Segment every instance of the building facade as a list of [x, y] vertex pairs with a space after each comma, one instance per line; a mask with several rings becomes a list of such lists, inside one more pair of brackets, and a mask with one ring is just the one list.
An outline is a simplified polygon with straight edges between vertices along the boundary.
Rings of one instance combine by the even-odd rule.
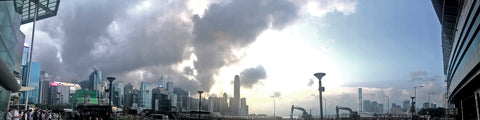
[[98, 98], [100, 99], [105, 97], [104, 94], [105, 87], [105, 83], [103, 78], [103, 74], [102, 71], [98, 70], [94, 68], [94, 71], [90, 74], [89, 79], [89, 83], [92, 88], [93, 91], [96, 91], [97, 97]]
[[230, 106], [234, 109], [233, 110], [232, 112], [237, 115], [239, 114], [240, 110], [240, 80], [239, 75], [236, 75], [234, 79], [234, 95], [233, 106]]
[[125, 85], [124, 90], [124, 106], [125, 108], [129, 108], [132, 107], [132, 99], [133, 89], [133, 85], [131, 83], [127, 83], [129, 84]]
[[20, 30], [20, 14], [15, 11], [14, 4], [16, 4], [12, 1], [0, 1], [0, 46], [0, 97], [0, 112], [1, 116], [8, 110], [8, 106], [10, 103], [10, 97], [11, 91], [17, 91], [21, 88], [17, 81], [18, 78], [15, 77], [15, 71], [20, 74], [20, 67], [18, 70], [14, 69], [15, 66], [19, 66], [15, 64], [22, 64], [16, 59], [20, 58], [20, 62], [23, 51], [22, 51], [24, 39], [24, 35]]
[[370, 112], [370, 100], [363, 100], [363, 112]]
[[40, 74], [40, 85], [39, 102], [41, 104], [46, 104], [50, 103], [48, 101], [49, 93], [50, 95], [49, 89], [50, 85], [50, 81], [48, 77], [48, 73], [44, 72], [46, 71], [41, 71]]
[[146, 109], [150, 109], [152, 108], [151, 104], [152, 98], [152, 93], [150, 85], [150, 83], [141, 82], [143, 83], [141, 83], [140, 94], [140, 101], [138, 102], [142, 103], [140, 105], [141, 107]]
[[474, 0], [432, 0], [432, 4], [440, 21], [442, 27], [441, 36], [444, 67], [444, 72], [446, 79], [446, 92], [447, 94], [445, 99], [448, 103], [447, 108], [455, 108], [459, 110], [459, 114], [457, 119], [476, 119], [480, 118], [480, 74], [480, 35], [478, 35], [479, 31], [480, 18], [477, 17], [480, 13], [479, 6], [480, 8], [480, 1]]
[[[39, 20], [51, 17], [56, 15], [58, 9], [59, 1], [61, 0], [53, 1], [48, 1], [38, 0], [34, 1], [26, 0], [19, 1], [15, 0], [9, 1], [0, 1], [0, 97], [0, 117], [3, 118], [4, 112], [6, 112], [10, 104], [14, 104], [10, 100], [12, 92], [19, 92], [21, 89], [21, 85], [22, 79], [20, 74], [22, 70], [21, 68], [22, 64], [23, 49], [25, 36], [20, 30], [20, 25], [35, 21], [33, 20], [33, 15], [30, 14], [32, 10], [33, 6], [40, 6], [38, 10], [44, 12], [43, 14], [38, 14], [36, 20]], [[48, 7], [45, 7], [46, 4], [52, 4]], [[47, 10], [50, 12], [45, 12]]]
[[124, 103], [123, 100], [124, 102], [124, 88], [123, 83], [119, 82], [113, 84], [113, 90], [114, 90], [112, 94], [113, 94], [112, 99], [113, 104], [118, 107], [122, 108]]
[[[29, 68], [28, 64], [22, 68], [22, 85], [26, 87], [28, 82], [28, 87], [31, 87], [35, 89], [28, 91], [28, 101], [29, 105], [31, 103], [36, 104], [39, 102], [40, 88], [40, 73], [41, 67], [40, 63], [34, 62], [32, 62], [32, 67], [29, 72]], [[26, 92], [21, 93], [23, 94], [21, 100], [23, 104], [25, 100], [23, 96], [27, 95], [26, 94]], [[30, 73], [30, 79], [27, 74]], [[29, 79], [31, 80], [28, 80]]]

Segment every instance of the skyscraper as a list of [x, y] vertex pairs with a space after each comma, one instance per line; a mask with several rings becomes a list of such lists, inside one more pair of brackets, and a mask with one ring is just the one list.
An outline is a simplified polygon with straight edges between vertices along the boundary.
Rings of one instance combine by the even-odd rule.
[[168, 92], [172, 92], [173, 94], [174, 87], [173, 86], [173, 82], [167, 82], [167, 88]]
[[362, 112], [363, 109], [362, 106], [363, 108], [362, 104], [363, 100], [362, 99], [362, 88], [358, 88], [359, 95], [358, 102], [358, 111], [361, 112]]
[[[22, 74], [22, 79], [23, 79], [22, 83], [23, 85], [27, 85], [27, 82], [29, 82], [28, 86], [34, 88], [33, 90], [29, 91], [28, 97], [28, 101], [31, 102], [35, 103], [34, 104], [38, 103], [40, 90], [40, 67], [41, 67], [40, 63], [34, 62], [32, 62], [32, 67], [30, 73], [30, 80], [28, 80], [29, 67], [27, 63], [27, 65], [23, 67]], [[22, 92], [25, 94], [21, 97], [24, 98], [24, 95], [26, 95], [26, 92]], [[24, 101], [25, 99], [21, 100]]]
[[152, 108], [151, 104], [152, 98], [152, 94], [150, 84], [145, 82], [143, 82], [141, 83], [140, 94], [140, 101], [138, 102], [142, 103], [140, 105], [141, 107], [146, 109], [150, 109]]
[[124, 102], [124, 88], [123, 83], [119, 82], [113, 84], [113, 88], [114, 90], [112, 98], [113, 101], [112, 101], [114, 105], [116, 105], [118, 107], [123, 107], [124, 103], [123, 100]]
[[238, 115], [240, 110], [240, 80], [239, 75], [236, 75], [234, 79], [234, 100], [233, 104], [234, 102], [233, 107], [234, 111], [232, 112], [237, 115]]
[[59, 99], [58, 103], [61, 104], [65, 104], [69, 103], [68, 100], [69, 102], [70, 91], [70, 87], [66, 86], [58, 86], [57, 88], [59, 95], [60, 96], [57, 96]]
[[98, 69], [92, 68], [95, 70], [90, 74], [89, 79], [90, 86], [91, 86], [93, 91], [96, 91], [98, 99], [99, 98], [104, 98], [105, 96], [103, 95], [104, 91], [104, 86], [105, 88], [104, 84], [105, 86], [103, 79], [103, 75], [102, 71], [96, 70]]
[[227, 113], [229, 111], [228, 108], [229, 108], [228, 105], [228, 98], [227, 93], [224, 93], [223, 95], [222, 106], [221, 110], [223, 113]]
[[405, 112], [410, 108], [410, 102], [407, 98], [407, 100], [403, 101], [402, 111]]
[[130, 108], [135, 109], [137, 109], [139, 106], [140, 103], [141, 105], [140, 100], [140, 90], [135, 88], [134, 88], [132, 92], [132, 107]]
[[177, 107], [179, 111], [187, 111], [187, 102], [188, 92], [182, 89], [178, 88], [174, 88], [174, 92], [173, 93], [177, 95]]
[[383, 113], [383, 112], [384, 108], [383, 110], [384, 106], [383, 104], [378, 104], [377, 110], [376, 113]]
[[41, 104], [49, 104], [48, 100], [49, 94], [50, 93], [49, 88], [50, 82], [48, 78], [48, 73], [44, 72], [46, 71], [41, 71], [40, 74], [40, 85], [39, 102]]
[[132, 99], [133, 89], [133, 85], [130, 84], [132, 83], [127, 83], [129, 84], [125, 85], [124, 90], [124, 107], [130, 108], [131, 106], [132, 108]]
[[363, 103], [363, 112], [371, 112], [370, 109], [370, 101], [368, 100], [364, 100]]
[[246, 103], [246, 98], [241, 98], [241, 103], [240, 101], [241, 106], [240, 104], [241, 111], [240, 109], [240, 115], [248, 115], [248, 105]]
[[229, 108], [230, 114], [233, 114], [234, 116], [235, 112], [235, 106], [234, 108], [235, 104], [234, 106], [235, 101], [233, 97], [230, 97], [229, 100], [229, 104], [230, 108], [229, 106], [230, 110]]
[[23, 52], [22, 61], [21, 65], [23, 66], [27, 65], [28, 61], [29, 52], [29, 48], [28, 44], [24, 44]]
[[376, 101], [372, 101], [370, 104], [369, 108], [370, 110], [370, 112], [372, 112], [376, 113], [377, 111], [377, 109], [378, 105]]
[[158, 84], [158, 88], [164, 88], [163, 81], [163, 76], [159, 78]]

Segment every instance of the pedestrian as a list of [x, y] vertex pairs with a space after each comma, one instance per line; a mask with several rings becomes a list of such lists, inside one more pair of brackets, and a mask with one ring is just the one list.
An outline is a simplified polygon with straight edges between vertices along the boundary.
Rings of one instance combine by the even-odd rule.
[[24, 120], [31, 120], [31, 110], [27, 110], [24, 114], [24, 118], [23, 116]]
[[47, 118], [45, 110], [43, 110], [41, 114], [41, 120], [47, 120]]
[[20, 110], [20, 114], [19, 112], [20, 116], [20, 120], [23, 120], [24, 119], [23, 114], [24, 116], [24, 110]]
[[8, 120], [12, 120], [13, 116], [13, 109], [9, 109], [9, 110], [6, 115], [5, 119]]
[[31, 120], [32, 120], [32, 114], [33, 110], [31, 108], [28, 112], [28, 118], [26, 119]]
[[19, 107], [17, 104], [17, 106], [13, 113], [13, 120], [20, 120], [22, 118], [19, 112]]
[[38, 115], [38, 109], [35, 109], [32, 116], [33, 118], [33, 120], [38, 120], [39, 116]]
[[23, 115], [22, 120], [27, 120], [28, 114], [28, 110], [24, 112]]
[[51, 111], [46, 112], [49, 114], [47, 114], [48, 116], [48, 120], [51, 120], [52, 119], [52, 115]]

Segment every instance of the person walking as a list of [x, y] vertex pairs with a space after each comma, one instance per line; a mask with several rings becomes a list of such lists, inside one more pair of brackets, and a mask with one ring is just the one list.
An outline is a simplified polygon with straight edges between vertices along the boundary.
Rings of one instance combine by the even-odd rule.
[[28, 111], [30, 110], [25, 110], [27, 111], [23, 112], [23, 115], [22, 120], [29, 120], [28, 117]]
[[9, 110], [6, 115], [5, 119], [8, 120], [13, 120], [13, 109], [9, 109]]
[[47, 114], [48, 118], [47, 116], [48, 120], [50, 120], [52, 119], [52, 115], [51, 111], [47, 111]]
[[35, 109], [32, 115], [33, 119], [34, 120], [38, 120], [39, 118], [38, 113], [38, 109]]
[[19, 107], [18, 104], [15, 110], [14, 108], [13, 115], [13, 120], [20, 120], [22, 118], [19, 112]]

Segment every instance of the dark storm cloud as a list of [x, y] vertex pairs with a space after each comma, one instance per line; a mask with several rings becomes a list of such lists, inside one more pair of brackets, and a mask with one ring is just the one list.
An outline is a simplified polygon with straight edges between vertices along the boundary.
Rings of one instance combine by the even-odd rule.
[[279, 98], [281, 95], [281, 93], [277, 91], [276, 91], [273, 93], [274, 94], [269, 97], [273, 98]]
[[241, 80], [241, 86], [248, 88], [252, 88], [254, 84], [258, 83], [260, 81], [258, 80], [266, 79], [267, 77], [266, 71], [262, 65], [258, 65], [257, 67], [253, 68], [244, 69], [240, 74]]
[[[59, 12], [57, 16], [39, 22], [38, 31], [47, 33], [50, 39], [60, 39], [60, 41], [56, 41], [59, 45], [59, 49], [40, 39], [41, 48], [37, 49], [39, 55], [35, 57], [49, 73], [55, 73], [59, 71], [67, 71], [61, 76], [67, 76], [65, 80], [73, 79], [82, 80], [87, 79], [93, 67], [103, 71], [107, 75], [116, 75], [120, 76], [137, 70], [146, 69], [157, 77], [168, 74], [173, 79], [181, 79], [177, 82], [191, 82], [192, 85], [197, 83], [183, 80], [189, 80], [181, 74], [174, 71], [171, 65], [179, 63], [192, 54], [188, 49], [192, 36], [191, 30], [192, 24], [179, 19], [178, 14], [187, 10], [186, 5], [183, 1], [167, 2], [163, 1], [152, 1], [156, 6], [144, 11], [135, 12], [138, 7], [136, 1], [113, 2], [105, 1], [86, 1], [66, 1], [61, 3]], [[135, 80], [139, 81], [139, 78], [123, 79], [126, 81]], [[58, 50], [60, 54], [60, 59], [55, 59]], [[163, 69], [146, 68], [151, 66], [159, 67]], [[184, 83], [188, 85], [191, 83]]]
[[[60, 48], [56, 51], [59, 51], [62, 62], [55, 62], [63, 67], [59, 70], [54, 64], [42, 65], [45, 69], [50, 70], [46, 72], [67, 71], [66, 74], [62, 74], [65, 78], [76, 79], [81, 78], [83, 79], [87, 77], [80, 77], [87, 74], [86, 70], [91, 70], [92, 63], [102, 64], [92, 59], [91, 51], [95, 49], [95, 45], [103, 38], [110, 38], [107, 32], [108, 27], [116, 17], [124, 12], [126, 7], [129, 5], [124, 2], [118, 2], [112, 3], [108, 1], [100, 1], [86, 0], [84, 1], [62, 1], [57, 16], [44, 20], [39, 22], [37, 30], [45, 32], [53, 39], [62, 39], [58, 42]], [[49, 54], [55, 54], [58, 52], [48, 51], [50, 49], [42, 45], [41, 48], [47, 48], [45, 49], [38, 49], [40, 55], [36, 57], [40, 63], [49, 63], [56, 58]], [[37, 42], [42, 41], [37, 39]]]
[[[242, 58], [232, 54], [232, 50], [237, 50], [245, 47], [252, 43], [261, 32], [269, 28], [282, 29], [297, 18], [298, 7], [286, 0], [269, 0], [265, 1], [247, 0], [237, 0], [224, 3], [211, 5], [202, 17], [192, 15], [185, 1], [150, 1], [151, 7], [143, 9], [138, 9], [140, 4], [145, 1], [123, 1], [119, 2], [85, 0], [81, 1], [62, 1], [57, 16], [38, 22], [38, 31], [46, 33], [49, 38], [54, 40], [55, 45], [47, 45], [37, 51], [39, 55], [34, 58], [43, 64], [41, 68], [52, 74], [62, 76], [63, 81], [68, 81], [73, 79], [81, 81], [87, 79], [93, 67], [103, 71], [106, 76], [118, 76], [119, 81], [135, 83], [145, 81], [154, 83], [163, 75], [175, 82], [175, 86], [181, 86], [193, 89], [200, 87], [208, 91], [214, 83], [213, 77], [221, 67], [236, 63]], [[189, 58], [194, 53], [197, 57], [193, 67], [188, 67], [177, 70], [174, 66]], [[142, 78], [131, 74], [137, 74], [139, 71], [146, 71]], [[184, 19], [180, 16], [192, 16], [193, 22]], [[26, 35], [30, 34], [27, 30]], [[42, 45], [51, 43], [46, 42]]]
[[95, 49], [97, 43], [102, 39], [110, 39], [107, 30], [108, 26], [115, 20], [116, 16], [121, 14], [129, 4], [127, 4], [124, 2], [116, 2], [113, 4], [107, 1], [80, 1], [69, 7], [72, 7], [70, 13], [63, 14], [63, 16], [60, 22], [62, 26], [61, 27], [64, 32], [64, 39], [62, 47], [62, 53], [63, 59], [65, 64], [68, 64], [67, 69], [70, 69], [74, 71], [81, 71], [86, 69], [85, 66], [92, 66], [91, 64], [98, 61], [92, 61], [93, 55], [89, 53]]
[[232, 55], [232, 50], [243, 48], [251, 44], [261, 32], [271, 27], [275, 29], [281, 29], [293, 21], [297, 18], [298, 6], [286, 0], [235, 0], [225, 4], [211, 4], [202, 17], [198, 16], [193, 16], [194, 26], [193, 30], [195, 37], [193, 43], [194, 51], [199, 61], [195, 61], [195, 67], [198, 72], [197, 80], [199, 80], [202, 88], [210, 88], [214, 82], [213, 77], [221, 67], [236, 63], [241, 59], [233, 54]]

